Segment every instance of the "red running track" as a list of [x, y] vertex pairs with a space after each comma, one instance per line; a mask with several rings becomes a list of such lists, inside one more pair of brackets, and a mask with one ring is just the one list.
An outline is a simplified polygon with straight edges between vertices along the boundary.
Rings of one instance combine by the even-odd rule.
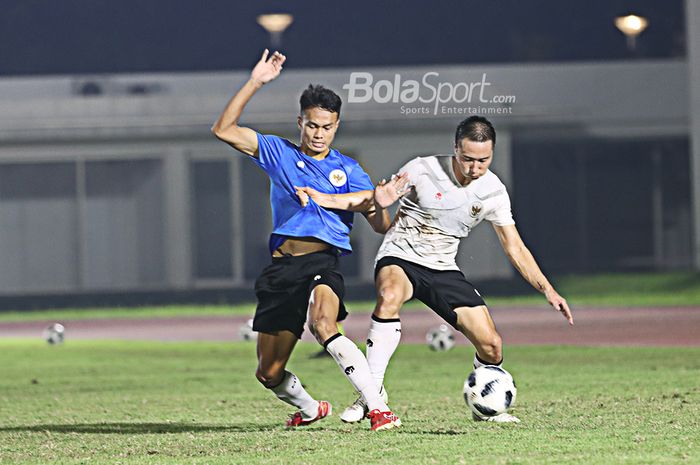
[[[493, 318], [505, 344], [544, 344], [640, 346], [700, 346], [700, 307], [638, 308], [574, 308], [575, 326], [570, 327], [559, 313], [544, 307], [528, 307], [524, 308], [491, 308]], [[225, 341], [238, 339], [238, 328], [250, 317], [240, 316], [222, 317], [190, 317], [159, 319], [106, 319], [61, 321], [66, 327], [66, 339], [105, 339], [183, 341]], [[405, 311], [402, 315], [402, 342], [424, 343], [426, 330], [440, 325], [443, 321], [428, 309]], [[0, 323], [0, 337], [41, 337], [42, 330], [55, 321], [39, 321], [35, 322]], [[346, 334], [356, 341], [364, 341], [369, 323], [369, 313], [350, 314], [344, 325]], [[457, 333], [457, 343], [467, 344], [467, 339]], [[304, 340], [312, 340], [307, 330], [304, 335]]]

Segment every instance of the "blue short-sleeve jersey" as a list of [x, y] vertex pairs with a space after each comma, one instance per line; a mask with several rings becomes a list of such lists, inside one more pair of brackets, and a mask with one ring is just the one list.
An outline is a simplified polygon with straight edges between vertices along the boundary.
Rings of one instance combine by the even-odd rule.
[[374, 187], [369, 177], [356, 161], [332, 149], [323, 160], [317, 160], [306, 155], [296, 145], [285, 139], [276, 136], [258, 134], [258, 158], [252, 158], [270, 177], [270, 199], [272, 210], [273, 229], [269, 242], [270, 253], [274, 252], [288, 237], [314, 237], [337, 248], [342, 256], [351, 253], [349, 234], [353, 224], [354, 212], [326, 209], [311, 201], [306, 207], [302, 207], [293, 186], [302, 187], [307, 186], [324, 193], [346, 193], [364, 190], [372, 190]]

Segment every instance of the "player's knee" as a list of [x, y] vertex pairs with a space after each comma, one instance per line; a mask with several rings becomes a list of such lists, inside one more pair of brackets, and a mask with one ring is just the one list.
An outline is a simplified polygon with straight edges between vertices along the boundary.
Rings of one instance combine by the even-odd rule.
[[263, 369], [259, 367], [256, 371], [255, 375], [258, 381], [265, 387], [269, 389], [278, 386], [284, 376], [284, 369]]
[[378, 293], [379, 297], [375, 313], [378, 313], [380, 317], [387, 318], [392, 318], [397, 317], [403, 302], [401, 295], [394, 287], [388, 286], [380, 289]]

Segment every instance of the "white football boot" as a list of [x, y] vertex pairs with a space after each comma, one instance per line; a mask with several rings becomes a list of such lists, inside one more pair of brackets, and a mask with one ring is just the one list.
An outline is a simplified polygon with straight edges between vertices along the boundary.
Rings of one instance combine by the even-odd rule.
[[504, 413], [490, 417], [481, 417], [477, 415], [472, 412], [472, 416], [474, 421], [484, 421], [500, 423], [520, 423], [520, 420], [516, 417], [508, 413]]
[[[346, 423], [353, 423], [362, 421], [368, 415], [369, 411], [367, 406], [361, 394], [359, 395], [355, 402], [344, 410], [340, 417], [341, 420]], [[382, 385], [379, 392], [384, 402], [388, 404], [388, 394]]]

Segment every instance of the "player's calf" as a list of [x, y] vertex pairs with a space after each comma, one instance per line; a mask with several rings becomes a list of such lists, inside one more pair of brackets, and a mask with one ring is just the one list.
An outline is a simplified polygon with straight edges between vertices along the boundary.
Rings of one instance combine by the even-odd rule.
[[324, 342], [334, 335], [338, 333], [337, 321], [322, 316], [308, 323], [308, 328], [319, 344], [324, 345]]
[[498, 365], [503, 361], [502, 340], [499, 334], [495, 332], [477, 337], [473, 333], [464, 330], [460, 327], [460, 331], [470, 340], [476, 349], [475, 368], [482, 365]]
[[480, 342], [476, 347], [477, 353], [483, 361], [490, 365], [496, 365], [502, 362], [503, 357], [502, 352], [502, 342], [501, 337], [497, 334], [495, 334], [485, 340]]

